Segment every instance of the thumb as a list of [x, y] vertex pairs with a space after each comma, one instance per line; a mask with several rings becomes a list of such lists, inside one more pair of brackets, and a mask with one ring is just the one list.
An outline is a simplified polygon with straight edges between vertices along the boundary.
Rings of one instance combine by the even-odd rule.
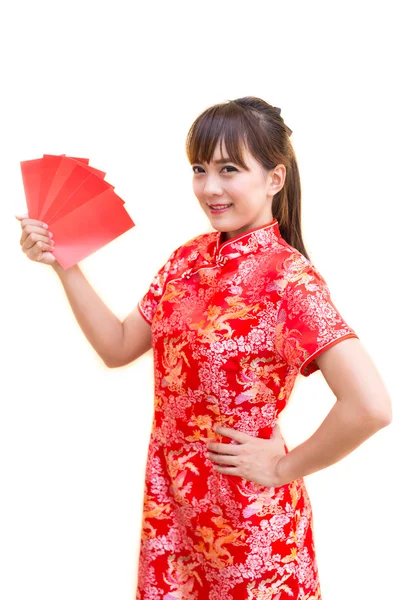
[[272, 432], [271, 439], [282, 439], [282, 435], [279, 423], [277, 421], [274, 426]]
[[29, 215], [27, 214], [23, 215], [15, 215], [15, 218], [20, 221], [22, 221], [24, 219], [29, 217]]

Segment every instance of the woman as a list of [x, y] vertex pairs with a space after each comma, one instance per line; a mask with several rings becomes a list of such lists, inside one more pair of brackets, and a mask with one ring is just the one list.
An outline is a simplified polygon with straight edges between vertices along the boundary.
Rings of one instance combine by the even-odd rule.
[[[302, 478], [340, 460], [391, 420], [390, 400], [384, 384], [357, 337], [335, 308], [325, 281], [310, 262], [302, 240], [300, 221], [301, 197], [299, 173], [287, 126], [276, 108], [257, 98], [248, 97], [210, 107], [197, 118], [187, 136], [187, 154], [193, 169], [193, 189], [215, 232], [196, 237], [177, 249], [156, 276], [146, 295], [122, 324], [95, 294], [77, 266], [63, 272], [52, 255], [53, 243], [45, 225], [20, 216], [22, 228], [21, 247], [29, 258], [52, 265], [59, 275], [77, 319], [89, 341], [109, 368], [126, 365], [153, 347], [155, 370], [155, 410], [147, 462], [137, 600], [239, 600], [316, 600], [321, 598], [313, 543], [311, 508]], [[279, 430], [278, 416], [287, 403], [298, 373], [307, 376], [319, 369], [338, 400], [316, 432], [307, 441], [288, 452]]]

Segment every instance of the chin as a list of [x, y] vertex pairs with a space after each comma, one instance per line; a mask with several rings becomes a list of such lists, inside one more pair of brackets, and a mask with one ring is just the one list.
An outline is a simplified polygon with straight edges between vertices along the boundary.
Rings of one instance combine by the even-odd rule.
[[237, 230], [236, 229], [228, 226], [225, 226], [221, 224], [215, 225], [216, 224], [211, 224], [214, 230], [219, 231], [217, 232], [225, 233], [228, 235], [236, 235], [233, 233]]
[[217, 216], [209, 218], [209, 220], [211, 225], [214, 229], [218, 231], [229, 232], [234, 231], [243, 227], [243, 224], [235, 222], [232, 218], [222, 218]]

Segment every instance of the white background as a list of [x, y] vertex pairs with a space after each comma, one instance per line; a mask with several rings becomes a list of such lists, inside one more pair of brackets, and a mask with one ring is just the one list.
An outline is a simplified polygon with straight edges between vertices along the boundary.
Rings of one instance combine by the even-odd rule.
[[[301, 173], [303, 192], [303, 236], [312, 260], [329, 285], [333, 300], [372, 357], [393, 397], [394, 422], [340, 463], [307, 479], [314, 511], [315, 537], [324, 600], [367, 600], [398, 597], [397, 554], [399, 536], [398, 499], [395, 492], [398, 473], [399, 430], [397, 418], [399, 354], [398, 245], [399, 230], [398, 143], [399, 135], [398, 52], [395, 2], [171, 1], [167, 2], [13, 1], [1, 15], [1, 210], [2, 228], [0, 427], [0, 597], [4, 600], [133, 600], [135, 589], [144, 471], [152, 414], [152, 359], [150, 354], [122, 369], [108, 370], [94, 352], [76, 324], [59, 282], [51, 268], [28, 261], [19, 246], [20, 227], [13, 214], [26, 212], [19, 163], [46, 153], [88, 156], [91, 165], [106, 172], [137, 226], [81, 263], [82, 270], [108, 305], [122, 320], [133, 308], [160, 266], [178, 245], [209, 228], [191, 189], [191, 170], [184, 153], [185, 134], [197, 114], [213, 103], [248, 95], [257, 95], [282, 108], [282, 116], [292, 130]], [[313, 433], [335, 400], [320, 372], [308, 378], [299, 378], [281, 425], [291, 447]]]

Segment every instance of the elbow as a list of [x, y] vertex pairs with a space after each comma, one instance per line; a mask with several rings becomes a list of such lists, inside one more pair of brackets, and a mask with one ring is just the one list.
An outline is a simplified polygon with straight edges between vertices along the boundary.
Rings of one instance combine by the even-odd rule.
[[112, 369], [114, 369], [120, 367], [124, 365], [118, 358], [114, 356], [115, 357], [102, 357], [103, 362], [107, 368]]
[[113, 356], [104, 358], [103, 359], [103, 361], [106, 367], [112, 369], [123, 367], [127, 365], [135, 359], [131, 357], [129, 357], [129, 358], [123, 355], [114, 356], [116, 355]]
[[379, 423], [379, 427], [380, 429], [385, 427], [391, 424], [392, 420], [392, 411], [390, 406], [386, 411], [379, 415], [378, 421]]
[[388, 413], [382, 413], [378, 415], [377, 414], [373, 415], [371, 415], [370, 420], [371, 418], [370, 422], [373, 423], [373, 428], [376, 432], [377, 431], [386, 427], [390, 424], [392, 420], [392, 416], [391, 413], [387, 412]]
[[392, 411], [391, 402], [389, 398], [378, 406], [370, 410], [369, 415], [368, 415], [370, 419], [375, 425], [377, 431], [391, 424], [392, 420]]

